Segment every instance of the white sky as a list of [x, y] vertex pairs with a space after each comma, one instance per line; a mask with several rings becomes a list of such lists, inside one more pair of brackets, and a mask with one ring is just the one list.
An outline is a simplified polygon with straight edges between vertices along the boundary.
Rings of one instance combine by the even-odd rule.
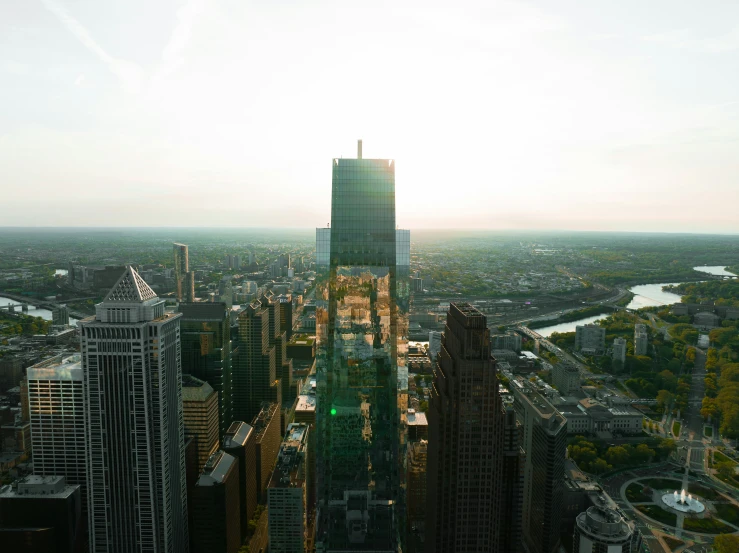
[[242, 226], [323, 227], [330, 218], [331, 158], [356, 156], [356, 138], [364, 139], [364, 156], [395, 158], [398, 225], [407, 228], [501, 228], [739, 232], [739, 1], [671, 0], [419, 1], [237, 0], [0, 0], [0, 226]]

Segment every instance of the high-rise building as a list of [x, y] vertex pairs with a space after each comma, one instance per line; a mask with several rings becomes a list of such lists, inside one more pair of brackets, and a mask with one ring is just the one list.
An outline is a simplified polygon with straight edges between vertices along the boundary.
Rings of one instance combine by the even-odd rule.
[[308, 480], [309, 434], [309, 426], [303, 423], [292, 423], [288, 426], [286, 436], [281, 444], [277, 462], [267, 490], [269, 525], [269, 535], [270, 553], [298, 553], [306, 551], [307, 533], [308, 527], [307, 522], [308, 506], [307, 501], [309, 484]]
[[618, 361], [623, 365], [626, 359], [626, 349], [627, 343], [625, 339], [621, 337], [614, 338], [613, 347], [613, 360]]
[[189, 271], [189, 261], [188, 246], [180, 243], [173, 243], [174, 261], [174, 266], [176, 290], [176, 297], [178, 301], [183, 301], [183, 298], [188, 301], [192, 301], [187, 299], [187, 293], [185, 287], [185, 282], [186, 276]]
[[499, 552], [500, 520], [505, 506], [501, 503], [503, 458], [504, 416], [498, 385], [496, 361], [491, 355], [491, 343], [486, 317], [468, 303], [451, 303], [449, 309], [441, 347], [436, 363], [428, 413], [429, 425], [428, 462], [428, 497], [426, 531], [426, 551], [430, 553], [452, 551]]
[[209, 457], [195, 486], [192, 494], [193, 506], [193, 524], [192, 533], [193, 553], [237, 553], [241, 545], [241, 527], [239, 487], [240, 483], [238, 460], [234, 457], [219, 450]]
[[428, 350], [431, 361], [435, 363], [438, 354], [441, 348], [441, 344], [442, 332], [436, 331], [429, 331], [429, 346]]
[[236, 254], [233, 258], [233, 269], [236, 270], [240, 270], [241, 268], [241, 259], [240, 255]]
[[81, 550], [83, 539], [83, 523], [81, 509], [82, 500], [79, 485], [68, 485], [63, 476], [25, 476], [13, 486], [8, 485], [0, 487], [0, 547], [3, 551], [11, 553], [75, 553]]
[[266, 491], [280, 447], [281, 440], [280, 411], [277, 404], [272, 404], [265, 403], [259, 413], [252, 422], [255, 433], [256, 453], [256, 469], [254, 473], [256, 479], [258, 500], [261, 503], [265, 503], [267, 499]]
[[515, 332], [510, 331], [504, 334], [492, 336], [492, 346], [494, 350], [511, 350], [520, 352], [522, 347], [522, 336]]
[[67, 305], [59, 305], [52, 310], [52, 324], [55, 326], [65, 326], [69, 325], [69, 311]]
[[560, 361], [553, 366], [552, 371], [552, 383], [559, 391], [562, 395], [567, 396], [575, 394], [580, 388], [580, 373], [578, 368], [574, 365], [566, 361]]
[[567, 420], [549, 402], [546, 398], [532, 389], [513, 386], [514, 402], [517, 417], [524, 429], [523, 448], [525, 452], [524, 478], [523, 525], [524, 540], [529, 553], [552, 553], [558, 550], [560, 543], [559, 536], [563, 508], [565, 461], [567, 441]]
[[257, 471], [256, 442], [256, 432], [249, 424], [239, 421], [234, 421], [227, 431], [223, 440], [223, 450], [239, 460], [239, 474], [240, 512], [242, 541], [246, 536], [248, 521], [252, 520], [258, 501], [258, 489], [256, 475]]
[[188, 271], [185, 276], [185, 300], [188, 302], [195, 302], [195, 271]]
[[180, 329], [183, 373], [189, 374], [209, 383], [218, 395], [220, 430], [218, 435], [222, 437], [233, 420], [232, 369], [233, 364], [230, 317], [226, 304], [221, 302], [199, 302], [197, 303], [180, 303], [178, 309], [182, 316], [180, 323]]
[[85, 431], [88, 477], [88, 523], [91, 553], [187, 551], [188, 545], [184, 437], [179, 325], [180, 313], [165, 313], [164, 304], [130, 265], [103, 301], [96, 305], [96, 315], [80, 322], [82, 364], [84, 381]]
[[634, 529], [614, 510], [607, 507], [597, 506], [591, 506], [584, 512], [577, 516], [573, 539], [573, 553], [637, 553], [639, 549], [633, 548], [634, 538]]
[[575, 350], [588, 354], [597, 354], [602, 353], [605, 347], [605, 328], [595, 324], [588, 324], [584, 325], [576, 325]]
[[[85, 461], [85, 428], [83, 382], [83, 373], [80, 354], [66, 355], [60, 354], [27, 368], [27, 396], [31, 429], [32, 455], [34, 474], [41, 476], [63, 476], [70, 485], [80, 485], [82, 494], [87, 493], [87, 484]], [[83, 496], [83, 502], [87, 499]]]
[[270, 332], [270, 310], [257, 299], [240, 312], [238, 316], [239, 351], [238, 360], [233, 371], [233, 416], [235, 420], [251, 420], [261, 411], [263, 401], [282, 405], [281, 384], [277, 379], [276, 366], [276, 354], [274, 344], [274, 326]]
[[634, 355], [638, 356], [642, 356], [647, 354], [648, 346], [648, 337], [646, 327], [646, 325], [642, 324], [635, 324], [634, 341]]
[[275, 357], [275, 375], [280, 387], [279, 404], [281, 408], [281, 423], [282, 429], [286, 429], [287, 422], [286, 418], [287, 410], [291, 408], [297, 397], [297, 386], [293, 383], [292, 372], [292, 362], [286, 356], [287, 334], [283, 326], [286, 314], [283, 302], [270, 291], [260, 297], [261, 305], [269, 311], [270, 331], [270, 345], [274, 351]]
[[192, 437], [196, 439], [198, 454], [198, 471], [200, 472], [205, 464], [211, 456], [218, 449], [219, 445], [218, 395], [208, 383], [185, 373], [182, 377], [182, 393], [184, 429], [186, 438]]
[[[396, 229], [395, 233], [396, 243], [396, 269], [400, 275], [409, 275], [410, 271], [410, 230], [406, 229]], [[316, 228], [316, 262], [317, 268], [325, 270], [329, 268], [330, 263], [331, 241], [331, 227], [325, 228]], [[342, 159], [341, 162], [354, 161], [358, 160], [346, 160]]]
[[280, 325], [281, 330], [285, 332], [287, 341], [289, 341], [293, 334], [293, 321], [292, 298], [292, 294], [282, 294], [276, 297], [276, 301], [279, 303]]
[[407, 307], [409, 293], [407, 282], [400, 282], [397, 255], [395, 216], [395, 162], [387, 159], [362, 159], [361, 152], [357, 159], [333, 159], [329, 270], [316, 297], [324, 298], [316, 313], [319, 347], [317, 363], [317, 513], [316, 550], [320, 552], [357, 551], [394, 552], [403, 548], [405, 529], [403, 497], [401, 491], [401, 468], [405, 458], [405, 441], [403, 425], [407, 403], [407, 384], [403, 390], [398, 383], [408, 382], [404, 353], [408, 319], [400, 315]]
[[521, 552], [522, 538], [524, 476], [525, 452], [521, 446], [522, 436], [522, 425], [517, 421], [515, 411], [512, 407], [507, 407], [505, 411], [503, 447], [503, 462], [501, 504], [504, 508], [501, 510], [499, 544], [498, 552], [505, 553], [517, 553]]

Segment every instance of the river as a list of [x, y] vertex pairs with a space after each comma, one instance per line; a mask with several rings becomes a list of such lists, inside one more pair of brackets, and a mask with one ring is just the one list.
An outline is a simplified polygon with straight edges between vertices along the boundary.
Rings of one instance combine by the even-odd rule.
[[[52, 320], [52, 312], [47, 309], [40, 308], [29, 303], [28, 312], [23, 312], [19, 307], [15, 309], [15, 313], [17, 313], [35, 317], [40, 317], [46, 320]], [[21, 306], [21, 302], [2, 296], [0, 296], [0, 306], [15, 305]], [[70, 324], [73, 325], [77, 322], [77, 319], [70, 317]]]
[[734, 277], [737, 276], [736, 274], [726, 270], [724, 266], [699, 266], [694, 268], [694, 270], [718, 276], [730, 276]]

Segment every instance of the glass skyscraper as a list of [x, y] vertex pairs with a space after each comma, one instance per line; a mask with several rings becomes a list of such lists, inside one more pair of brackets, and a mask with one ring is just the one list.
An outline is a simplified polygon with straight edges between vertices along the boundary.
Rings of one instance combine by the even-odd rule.
[[399, 275], [396, 258], [395, 193], [395, 167], [393, 159], [361, 159], [361, 148], [358, 159], [333, 159], [329, 271], [317, 290], [317, 336], [319, 344], [317, 366], [317, 490], [316, 551], [321, 552], [358, 551], [391, 552], [402, 550], [405, 524], [401, 472], [405, 446], [406, 378], [399, 387], [399, 374], [407, 373], [405, 366], [408, 288]]

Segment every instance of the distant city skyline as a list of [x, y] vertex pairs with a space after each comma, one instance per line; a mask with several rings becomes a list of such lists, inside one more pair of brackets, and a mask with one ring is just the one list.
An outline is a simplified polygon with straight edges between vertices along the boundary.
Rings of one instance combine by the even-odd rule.
[[289, 5], [222, 0], [75, 2], [45, 0], [4, 6], [0, 20], [0, 101], [13, 108], [0, 112], [0, 164], [3, 168], [2, 226], [91, 226], [316, 227], [330, 220], [331, 156], [356, 157], [356, 139], [364, 138], [364, 157], [396, 159], [398, 227], [737, 233], [739, 221], [728, 206], [739, 204], [737, 145], [739, 134], [739, 3], [725, 3], [706, 11], [690, 1], [616, 2], [474, 1], [454, 3], [415, 0], [354, 5], [336, 0], [293, 0]]

